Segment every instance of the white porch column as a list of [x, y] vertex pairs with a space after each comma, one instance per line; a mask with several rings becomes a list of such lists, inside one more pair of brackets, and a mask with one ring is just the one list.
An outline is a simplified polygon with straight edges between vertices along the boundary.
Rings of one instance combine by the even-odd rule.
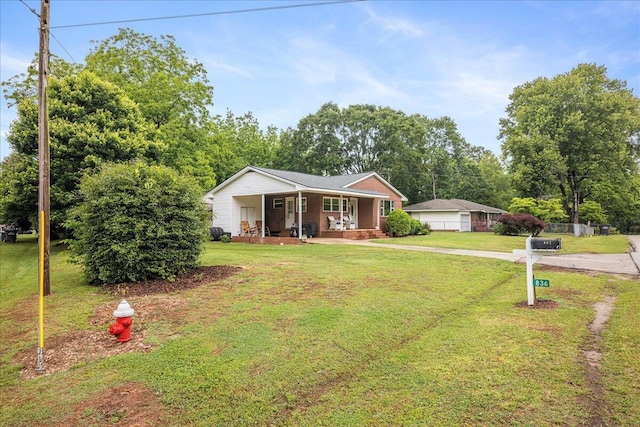
[[343, 197], [344, 196], [340, 195], [339, 202], [339, 217], [340, 229], [344, 231], [344, 221], [343, 214], [344, 216], [343, 207]]
[[383, 201], [380, 199], [376, 199], [377, 201], [376, 225], [375, 229], [380, 229], [380, 203]]
[[262, 194], [261, 197], [262, 198], [261, 203], [262, 207], [261, 208], [261, 220], [262, 222], [261, 237], [265, 237], [266, 222], [265, 221], [265, 206], [266, 198], [265, 194]]
[[301, 240], [302, 238], [302, 213], [303, 215], [302, 208], [302, 193], [300, 190], [298, 193], [298, 236]]

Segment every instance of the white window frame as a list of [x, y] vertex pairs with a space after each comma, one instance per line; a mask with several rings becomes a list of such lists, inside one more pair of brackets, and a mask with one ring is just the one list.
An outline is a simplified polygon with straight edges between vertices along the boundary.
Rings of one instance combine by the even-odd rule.
[[277, 198], [274, 198], [273, 201], [273, 209], [283, 209], [284, 205], [284, 199], [281, 197]]
[[[339, 212], [340, 204], [340, 200], [339, 198], [327, 197], [323, 197], [323, 212]], [[328, 211], [325, 207], [325, 200], [329, 200], [330, 209]]]
[[381, 217], [385, 217], [389, 215], [389, 213], [395, 210], [395, 201], [393, 200], [380, 200], [380, 215]]
[[[307, 212], [307, 197], [303, 197], [301, 198], [302, 208], [302, 213]], [[298, 203], [298, 199], [296, 198], [294, 203], [296, 207], [295, 208], [297, 213], [299, 211], [298, 207], [299, 207]]]

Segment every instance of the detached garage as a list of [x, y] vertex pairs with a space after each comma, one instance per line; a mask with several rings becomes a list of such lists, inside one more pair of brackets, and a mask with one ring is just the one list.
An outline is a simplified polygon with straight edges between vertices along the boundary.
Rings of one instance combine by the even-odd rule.
[[474, 231], [492, 231], [494, 225], [500, 216], [507, 211], [496, 208], [461, 199], [435, 199], [420, 203], [406, 206], [402, 208], [413, 217], [423, 223], [428, 223], [432, 230], [457, 231], [463, 232]]

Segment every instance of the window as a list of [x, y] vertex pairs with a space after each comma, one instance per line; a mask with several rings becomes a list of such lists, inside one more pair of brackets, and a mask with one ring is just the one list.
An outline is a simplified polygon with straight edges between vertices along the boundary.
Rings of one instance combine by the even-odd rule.
[[273, 209], [282, 209], [283, 207], [283, 199], [281, 198], [274, 198], [273, 201]]
[[[323, 211], [328, 212], [339, 212], [340, 206], [340, 199], [338, 198], [323, 197]], [[342, 209], [343, 213], [348, 211], [348, 200], [343, 198]]]
[[388, 216], [389, 213], [395, 210], [395, 201], [391, 200], [381, 200], [380, 203], [380, 215], [383, 216]]
[[[302, 212], [307, 212], [307, 199], [306, 197], [302, 197], [301, 199], [302, 207]], [[298, 199], [296, 199], [296, 212], [298, 212]]]

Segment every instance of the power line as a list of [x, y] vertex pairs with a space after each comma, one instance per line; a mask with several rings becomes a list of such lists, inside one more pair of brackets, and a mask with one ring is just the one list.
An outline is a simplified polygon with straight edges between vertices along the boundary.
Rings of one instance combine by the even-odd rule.
[[276, 10], [300, 8], [312, 7], [356, 2], [365, 1], [367, 0], [336, 0], [336, 1], [296, 4], [290, 5], [274, 6], [226, 11], [200, 13], [196, 14], [178, 15], [160, 17], [146, 18], [140, 18], [124, 20], [108, 21], [96, 22], [90, 23], [74, 24], [55, 26], [49, 27], [52, 29], [57, 29], [81, 27], [92, 26], [130, 23], [135, 22], [140, 22], [164, 20], [190, 18], [208, 16], [225, 15], [247, 13], [269, 11]]
[[24, 0], [20, 0], [21, 3], [31, 11], [34, 15], [40, 19], [40, 14], [38, 14], [36, 10], [25, 3]]
[[49, 34], [51, 35], [64, 51], [70, 57], [73, 62], [77, 64], [77, 62], [69, 52], [62, 44], [53, 33], [50, 32]]
[[[78, 63], [77, 62], [69, 52], [62, 44], [53, 33], [50, 32], [51, 27], [49, 27], [49, 35], [55, 39], [56, 41], [71, 59], [74, 63]], [[20, 4], [21, 3], [33, 14], [40, 20], [41, 17], [35, 9], [26, 4], [24, 0], [20, 0]]]

